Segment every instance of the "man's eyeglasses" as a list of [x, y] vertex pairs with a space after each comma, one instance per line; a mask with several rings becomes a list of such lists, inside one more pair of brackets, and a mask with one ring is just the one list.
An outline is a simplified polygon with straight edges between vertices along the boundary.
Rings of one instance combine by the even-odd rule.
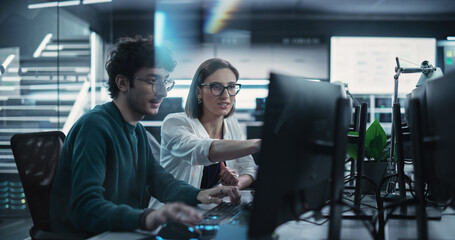
[[[152, 86], [152, 90], [155, 92], [162, 90], [163, 86], [168, 92], [172, 90], [175, 84], [175, 81], [173, 80], [168, 80], [170, 79], [163, 80], [159, 78], [155, 77], [151, 77], [143, 78], [136, 77], [136, 79], [144, 82]], [[158, 89], [154, 89], [157, 87], [158, 87]]]
[[241, 88], [241, 84], [231, 84], [225, 87], [220, 83], [212, 83], [208, 84], [200, 84], [200, 86], [209, 86], [211, 91], [212, 95], [217, 96], [223, 95], [225, 88], [230, 96], [234, 96], [237, 95]]

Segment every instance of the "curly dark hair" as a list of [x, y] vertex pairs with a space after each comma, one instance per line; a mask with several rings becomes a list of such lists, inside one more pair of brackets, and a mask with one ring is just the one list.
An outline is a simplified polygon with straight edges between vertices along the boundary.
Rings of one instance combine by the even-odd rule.
[[[127, 78], [131, 80], [136, 72], [142, 67], [153, 68], [163, 68], [172, 73], [176, 65], [176, 61], [172, 57], [170, 49], [166, 47], [156, 47], [154, 44], [154, 40], [152, 36], [143, 37], [139, 35], [133, 38], [127, 37], [122, 37], [108, 55], [105, 66], [107, 72], [109, 77], [108, 84], [108, 90], [111, 97], [114, 98], [118, 97], [119, 90], [116, 84], [115, 79], [118, 74], [122, 74]], [[130, 86], [134, 88], [134, 82], [130, 80]]]

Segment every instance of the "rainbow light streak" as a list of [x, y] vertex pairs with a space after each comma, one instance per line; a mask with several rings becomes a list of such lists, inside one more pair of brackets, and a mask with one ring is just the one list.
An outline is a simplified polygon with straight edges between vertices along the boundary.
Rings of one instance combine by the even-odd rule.
[[227, 20], [231, 19], [231, 11], [235, 10], [239, 2], [239, 0], [225, 0], [223, 1], [219, 0], [214, 3], [214, 6], [212, 10], [208, 12], [206, 19], [207, 19], [204, 26], [204, 32], [208, 34], [214, 34], [219, 32], [225, 24]]
[[164, 27], [166, 19], [166, 15], [164, 12], [158, 11], [156, 12], [155, 13], [154, 32], [155, 46], [160, 46], [163, 44], [164, 38]]

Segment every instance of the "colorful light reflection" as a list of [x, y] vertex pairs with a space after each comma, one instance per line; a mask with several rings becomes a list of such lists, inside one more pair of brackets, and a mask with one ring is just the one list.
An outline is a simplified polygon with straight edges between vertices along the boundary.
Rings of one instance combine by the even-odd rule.
[[208, 10], [207, 13], [206, 20], [204, 24], [204, 32], [208, 34], [215, 34], [219, 32], [223, 28], [227, 21], [232, 17], [231, 12], [235, 10], [240, 0], [226, 0], [222, 1], [220, 0], [214, 2], [212, 9]]

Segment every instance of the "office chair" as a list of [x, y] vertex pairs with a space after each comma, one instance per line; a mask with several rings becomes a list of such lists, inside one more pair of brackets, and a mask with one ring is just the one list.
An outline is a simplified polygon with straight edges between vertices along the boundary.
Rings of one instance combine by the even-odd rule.
[[424, 151], [423, 147], [425, 146], [423, 139], [422, 123], [421, 114], [421, 104], [419, 99], [412, 99], [410, 103], [411, 117], [411, 124], [410, 122], [412, 136], [414, 172], [415, 172], [415, 188], [417, 203], [416, 212], [418, 235], [418, 239], [428, 239], [428, 230], [426, 208], [425, 204], [424, 183], [424, 171], [423, 167], [424, 155]]
[[49, 205], [50, 195], [60, 156], [60, 153], [65, 137], [64, 133], [57, 131], [43, 132], [16, 134], [11, 138], [11, 147], [17, 167], [24, 191], [32, 219], [33, 225], [29, 231], [32, 240], [53, 239], [84, 239], [85, 235], [51, 233], [50, 228]]
[[[361, 107], [360, 105], [354, 107], [354, 112], [351, 120], [353, 123], [349, 125], [348, 132], [358, 132], [359, 123], [360, 119], [360, 111]], [[356, 166], [355, 161], [353, 158], [349, 158], [347, 162], [346, 160], [346, 163], [351, 162], [350, 171], [350, 176], [355, 176], [357, 170]], [[355, 145], [357, 137], [359, 136], [348, 136], [348, 143], [354, 143]], [[349, 181], [349, 186], [354, 186], [354, 181]]]
[[[348, 181], [355, 181], [354, 202], [354, 211], [357, 216], [349, 216], [349, 218], [357, 218], [362, 219], [368, 216], [359, 209], [361, 209], [362, 189], [367, 184], [371, 187], [374, 193], [378, 208], [378, 231], [375, 237], [379, 239], [384, 239], [384, 230], [385, 220], [383, 216], [383, 205], [380, 194], [380, 187], [370, 178], [364, 175], [363, 169], [365, 154], [365, 144], [366, 130], [368, 111], [368, 107], [366, 103], [362, 103], [361, 105], [356, 107], [354, 115], [354, 126], [349, 131], [356, 131], [359, 135], [348, 135], [348, 143], [357, 145], [357, 160], [353, 159], [351, 164], [351, 174], [355, 173], [355, 177], [349, 179]], [[352, 168], [356, 169], [352, 172]], [[373, 219], [373, 215], [369, 217]]]
[[357, 160], [353, 162], [355, 162], [356, 169], [355, 186], [355, 190], [354, 205], [356, 208], [360, 208], [361, 192], [362, 187], [363, 169], [363, 162], [365, 154], [365, 141], [367, 110], [367, 104], [363, 103], [357, 111], [359, 116], [356, 116], [357, 123], [354, 129], [358, 132], [358, 136], [348, 136], [348, 142], [357, 144]]
[[[396, 135], [397, 163], [397, 171], [399, 192], [401, 200], [406, 200], [406, 193], [405, 182], [410, 182], [411, 179], [405, 174], [404, 170], [405, 160], [405, 156], [404, 143], [411, 140], [410, 135], [409, 127], [405, 124], [403, 124], [401, 116], [401, 110], [400, 112], [401, 107], [399, 103], [395, 103], [393, 107], [393, 118], [396, 119], [395, 124], [396, 124], [395, 129]], [[403, 214], [406, 210], [406, 206], [404, 203], [401, 207], [401, 211]]]

